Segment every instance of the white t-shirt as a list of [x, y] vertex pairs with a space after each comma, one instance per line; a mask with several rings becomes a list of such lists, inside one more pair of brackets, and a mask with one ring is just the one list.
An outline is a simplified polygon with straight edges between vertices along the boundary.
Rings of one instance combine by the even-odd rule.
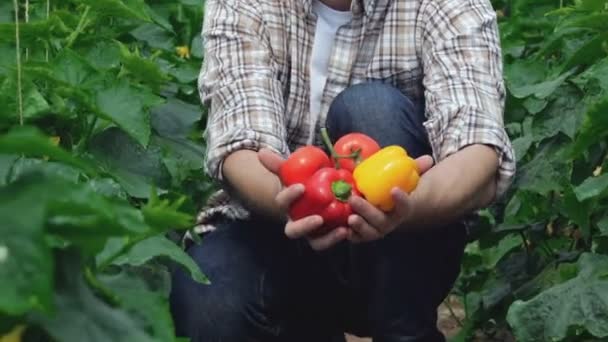
[[[329, 61], [337, 31], [340, 27], [348, 23], [352, 18], [352, 13], [349, 11], [339, 11], [331, 8], [324, 4], [319, 0], [314, 0], [312, 8], [317, 17], [316, 27], [314, 41], [310, 63], [310, 102], [311, 120], [317, 120], [320, 111], [322, 95], [326, 83]], [[309, 144], [314, 136], [315, 122], [310, 122], [311, 131], [309, 135]]]

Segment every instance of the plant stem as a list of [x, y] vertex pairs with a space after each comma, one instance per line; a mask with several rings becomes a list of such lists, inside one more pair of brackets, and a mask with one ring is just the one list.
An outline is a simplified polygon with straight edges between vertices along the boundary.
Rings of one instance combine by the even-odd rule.
[[353, 159], [358, 160], [360, 156], [361, 148], [347, 155], [341, 155], [336, 152], [334, 148], [326, 128], [322, 128], [321, 133], [324, 143], [327, 147], [330, 152], [331, 156], [335, 163], [337, 169], [341, 169], [338, 162], [339, 159]]
[[[48, 20], [50, 16], [50, 0], [46, 0], [46, 19]], [[49, 49], [48, 44], [45, 44], [45, 61], [48, 62], [49, 60]]]
[[20, 49], [20, 44], [19, 21], [19, 6], [17, 0], [13, 0], [14, 9], [15, 13], [15, 26], [16, 48], [17, 77], [17, 89], [18, 105], [19, 119], [19, 123], [22, 127], [24, 124], [23, 104], [22, 73], [22, 69]]
[[87, 19], [88, 14], [90, 10], [90, 6], [86, 6], [84, 12], [81, 16], [76, 28], [70, 35], [67, 39], [66, 47], [70, 48], [79, 35], [84, 29], [88, 24], [89, 21]]
[[[25, 23], [29, 23], [29, 0], [25, 0], [25, 14], [24, 12]], [[25, 60], [27, 61], [29, 58], [29, 49], [27, 48], [25, 48]]]
[[335, 163], [335, 166], [338, 170], [340, 167], [338, 160], [339, 156], [336, 152], [334, 148], [326, 128], [322, 128], [321, 131], [322, 138], [324, 142], [324, 143], [330, 152], [330, 154]]

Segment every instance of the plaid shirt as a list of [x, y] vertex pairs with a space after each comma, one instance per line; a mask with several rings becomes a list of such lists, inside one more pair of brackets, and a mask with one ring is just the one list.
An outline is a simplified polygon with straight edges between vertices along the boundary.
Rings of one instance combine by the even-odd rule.
[[[426, 128], [436, 162], [471, 144], [487, 144], [494, 147], [499, 156], [498, 193], [502, 195], [511, 183], [515, 170], [514, 153], [503, 123], [505, 91], [502, 76], [501, 52], [495, 14], [488, 0], [352, 0], [353, 21], [338, 30], [330, 58], [327, 82], [322, 98], [321, 112], [312, 117], [309, 108], [310, 84], [309, 65], [314, 38], [316, 17], [312, 10], [312, 0], [207, 0], [202, 36], [205, 50], [205, 60], [199, 79], [199, 90], [203, 102], [210, 107], [205, 135], [207, 144], [206, 171], [220, 182], [222, 162], [227, 155], [238, 149], [257, 149], [267, 147], [285, 156], [298, 147], [310, 141], [320, 145], [319, 132], [332, 99], [349, 85], [380, 79], [395, 86], [414, 100], [425, 99]], [[214, 228], [209, 223], [212, 217], [223, 215], [233, 218], [247, 218], [248, 212], [221, 190], [213, 196], [198, 217], [197, 234]]]

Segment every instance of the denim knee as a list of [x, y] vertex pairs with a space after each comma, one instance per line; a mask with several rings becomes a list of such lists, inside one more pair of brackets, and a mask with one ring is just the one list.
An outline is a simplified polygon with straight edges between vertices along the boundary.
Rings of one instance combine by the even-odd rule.
[[412, 156], [416, 156], [432, 153], [426, 131], [423, 125], [424, 119], [424, 105], [421, 101], [415, 102], [396, 88], [390, 85], [378, 82], [373, 82], [355, 85], [347, 88], [334, 99], [329, 109], [326, 122], [326, 126], [333, 141], [346, 134], [353, 132], [360, 132], [375, 138], [381, 146], [398, 145], [405, 147]]
[[[251, 286], [246, 286], [246, 282], [237, 280], [229, 281], [215, 278], [211, 285], [205, 285], [197, 283], [191, 279], [190, 275], [181, 270], [176, 270], [172, 277], [172, 289], [170, 299], [171, 310], [175, 323], [176, 334], [180, 336], [189, 337], [192, 342], [235, 341], [239, 340], [251, 333], [249, 314], [256, 305], [258, 299]], [[196, 261], [198, 255], [192, 255]], [[198, 250], [193, 254], [200, 254]], [[202, 248], [196, 245], [195, 249]]]

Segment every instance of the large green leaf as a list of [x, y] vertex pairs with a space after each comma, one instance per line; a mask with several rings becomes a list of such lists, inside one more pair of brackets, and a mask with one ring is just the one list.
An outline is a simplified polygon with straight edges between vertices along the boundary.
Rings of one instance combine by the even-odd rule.
[[556, 341], [571, 337], [574, 331], [585, 330], [594, 336], [600, 338], [608, 337], [608, 287], [608, 256], [585, 253], [580, 258], [578, 262], [579, 272], [577, 276], [563, 283], [547, 289], [528, 301], [515, 301], [508, 310], [507, 319], [516, 336], [518, 341]]
[[39, 194], [47, 192], [56, 193], [61, 190], [54, 185], [35, 179], [23, 179], [0, 189], [0, 240], [0, 301], [0, 313], [6, 313], [16, 315], [24, 314], [31, 309], [41, 309], [48, 310], [50, 306], [52, 293], [53, 261], [51, 252], [44, 239], [44, 221], [45, 207], [43, 202], [39, 200]]
[[174, 37], [173, 33], [157, 25], [153, 24], [144, 24], [131, 32], [132, 35], [139, 40], [144, 41], [150, 45], [151, 47], [166, 50], [170, 50], [175, 44]]
[[116, 259], [114, 263], [118, 265], [125, 265], [140, 266], [145, 264], [156, 258], [165, 258], [177, 263], [187, 271], [195, 281], [205, 284], [209, 284], [209, 281], [198, 266], [189, 255], [184, 252], [178, 245], [162, 236], [154, 236], [140, 242], [131, 248], [129, 252]]
[[189, 137], [192, 133], [196, 131], [196, 124], [201, 118], [203, 112], [199, 106], [189, 104], [177, 99], [170, 99], [166, 104], [153, 108], [151, 118], [153, 130], [158, 134], [152, 138], [152, 143], [160, 147], [163, 152], [163, 160], [166, 166], [173, 178], [174, 182], [181, 182], [186, 179], [192, 170], [202, 170], [204, 159], [204, 147], [200, 144], [193, 141]]
[[106, 89], [99, 91], [96, 98], [99, 109], [120, 127], [139, 143], [143, 146], [147, 146], [150, 138], [150, 117], [149, 112], [141, 98], [140, 92], [125, 82], [120, 82]]
[[100, 342], [114, 341], [119, 342], [150, 342], [159, 340], [148, 335], [145, 325], [131, 316], [123, 309], [111, 306], [96, 296], [86, 283], [78, 257], [73, 255], [64, 255], [59, 261], [57, 284], [55, 294], [55, 311], [48, 315], [34, 314], [31, 319], [45, 330], [58, 342], [70, 342], [77, 341]]
[[175, 341], [173, 321], [171, 316], [167, 299], [163, 293], [154, 291], [137, 275], [123, 270], [122, 272], [115, 274], [100, 275], [99, 279], [116, 297], [120, 303], [122, 308], [128, 311], [131, 316], [139, 318], [143, 323], [146, 330], [150, 331], [157, 341], [170, 342]]
[[53, 64], [53, 68], [52, 68], [55, 78], [76, 87], [85, 84], [95, 75], [96, 71], [87, 60], [77, 53], [69, 49], [64, 49], [56, 58]]
[[589, 108], [586, 114], [582, 125], [576, 138], [574, 147], [573, 148], [573, 152], [577, 155], [593, 144], [604, 140], [608, 134], [608, 114], [608, 95]]
[[495, 246], [485, 249], [480, 250], [480, 254], [481, 254], [484, 265], [490, 269], [493, 269], [503, 257], [515, 249], [522, 246], [522, 241], [521, 237], [516, 234], [508, 234], [498, 242]]
[[583, 201], [592, 198], [597, 197], [605, 193], [608, 188], [608, 173], [595, 177], [591, 177], [587, 179], [581, 184], [574, 189], [574, 191], [579, 201]]
[[129, 195], [140, 198], [149, 198], [153, 187], [155, 187], [161, 190], [166, 189], [170, 183], [170, 175], [167, 170], [162, 161], [162, 154], [159, 148], [152, 145], [145, 149], [120, 130], [116, 128], [110, 128], [93, 137], [90, 144], [90, 151], [98, 162], [120, 183]]
[[[19, 114], [19, 106], [17, 93], [18, 89], [15, 73], [11, 73], [0, 85], [0, 125], [5, 124], [13, 124], [18, 122]], [[49, 113], [50, 105], [40, 92], [35, 84], [28, 80], [24, 80], [22, 86], [23, 116], [25, 120], [42, 116]]]

